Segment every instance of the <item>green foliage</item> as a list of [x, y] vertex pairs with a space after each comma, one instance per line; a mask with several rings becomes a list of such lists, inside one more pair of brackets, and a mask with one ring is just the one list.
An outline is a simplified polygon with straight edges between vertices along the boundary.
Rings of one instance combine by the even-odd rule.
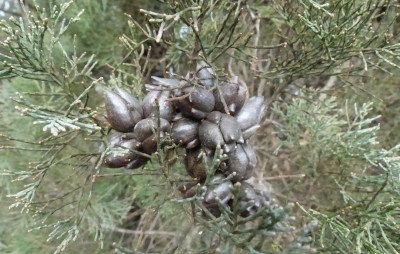
[[[377, 140], [377, 133], [380, 127], [373, 123], [380, 117], [368, 117], [372, 108], [370, 103], [359, 106], [355, 105], [352, 111], [347, 104], [344, 109], [338, 107], [336, 98], [323, 96], [316, 97], [313, 93], [306, 93], [281, 106], [275, 105], [274, 111], [282, 118], [282, 125], [279, 129], [286, 140], [282, 142], [282, 146], [291, 146], [291, 149], [304, 151], [304, 158], [308, 158], [309, 168], [313, 170], [326, 189], [333, 190], [340, 196], [341, 200], [334, 203], [325, 203], [321, 194], [318, 210], [302, 208], [311, 218], [319, 222], [321, 229], [320, 233], [317, 237], [322, 251], [330, 250], [336, 253], [398, 253], [399, 226], [396, 222], [399, 218], [399, 189], [400, 163], [398, 159], [399, 145], [387, 150], [382, 148]], [[319, 161], [319, 165], [315, 165], [315, 161]]]
[[[289, 77], [294, 78], [309, 75], [340, 75], [344, 69], [349, 75], [358, 74], [361, 69], [378, 68], [383, 61], [391, 65], [395, 65], [398, 48], [394, 35], [390, 34], [391, 26], [395, 21], [396, 15], [390, 16], [381, 12], [395, 13], [398, 7], [393, 1], [386, 2], [366, 1], [357, 1], [337, 0], [322, 4], [309, 0], [301, 0], [290, 4], [280, 1], [275, 1], [272, 5], [279, 17], [274, 17], [274, 23], [289, 30], [282, 33], [282, 30], [278, 30], [279, 35], [284, 41], [285, 49], [278, 52], [272, 63], [274, 67], [269, 71], [262, 73], [262, 77], [274, 78]], [[348, 64], [349, 60], [359, 64]], [[376, 21], [383, 18], [381, 22]]]
[[[126, 0], [60, 1], [22, 1], [11, 19], [1, 21], [0, 64], [0, 171], [0, 253], [58, 253], [64, 250], [71, 253], [104, 253], [242, 253], [399, 253], [399, 179], [400, 169], [397, 127], [399, 109], [397, 95], [399, 49], [398, 4], [394, 1], [333, 0], [328, 3], [308, 0], [291, 1], [239, 0], [199, 0], [131, 1]], [[222, 217], [216, 217], [203, 205], [202, 196], [223, 156], [219, 154], [208, 165], [208, 178], [193, 198], [182, 199], [177, 187], [181, 182], [190, 182], [182, 164], [182, 152], [167, 137], [165, 148], [159, 150], [144, 168], [133, 172], [104, 168], [101, 163], [108, 148], [106, 139], [109, 129], [103, 116], [102, 92], [106, 89], [122, 86], [140, 97], [151, 75], [171, 77], [198, 83], [194, 74], [198, 60], [206, 61], [215, 71], [215, 77], [221, 82], [236, 74], [249, 86], [249, 95], [264, 95], [270, 108], [257, 140], [250, 141], [259, 145], [259, 169], [255, 175], [256, 181], [266, 187], [265, 174], [272, 178], [278, 172], [279, 183], [272, 183], [274, 199], [256, 214], [246, 218], [239, 216], [242, 208], [219, 203]], [[301, 181], [286, 179], [285, 173], [303, 175]], [[241, 194], [236, 185], [232, 193], [238, 198]], [[310, 86], [320, 88], [299, 90], [298, 86]]]
[[[85, 52], [89, 55], [95, 54], [98, 61], [97, 68], [105, 67], [107, 65], [114, 65], [120, 63], [124, 54], [123, 48], [121, 46], [119, 38], [122, 34], [127, 33], [127, 20], [122, 7], [127, 1], [126, 0], [110, 1], [105, 0], [99, 1], [93, 1], [87, 0], [83, 1], [77, 1], [72, 7], [67, 16], [75, 16], [82, 10], [86, 10], [80, 17], [79, 23], [72, 24], [68, 32], [69, 35], [73, 35], [76, 39], [76, 43], [75, 48], [80, 52], [77, 54], [81, 54]], [[70, 37], [65, 39], [71, 41], [74, 39]]]

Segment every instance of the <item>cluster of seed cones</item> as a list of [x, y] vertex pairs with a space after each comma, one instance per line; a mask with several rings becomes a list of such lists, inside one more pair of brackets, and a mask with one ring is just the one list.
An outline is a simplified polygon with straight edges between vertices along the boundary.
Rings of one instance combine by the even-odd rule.
[[[247, 216], [264, 206], [269, 196], [256, 190], [246, 180], [251, 177], [257, 161], [256, 154], [247, 140], [260, 128], [259, 123], [265, 109], [263, 97], [248, 97], [247, 87], [236, 76], [225, 82], [218, 82], [211, 68], [204, 63], [199, 63], [196, 74], [194, 78], [178, 79], [153, 77], [153, 84], [146, 84], [148, 92], [141, 102], [126, 91], [120, 88], [105, 92], [106, 117], [111, 126], [116, 131], [109, 136], [110, 149], [104, 160], [105, 165], [112, 168], [123, 167], [130, 169], [138, 168], [146, 164], [152, 154], [162, 147], [164, 141], [167, 137], [181, 147], [186, 149], [186, 154], [184, 160], [187, 173], [196, 181], [179, 187], [185, 199], [199, 194], [199, 188], [209, 176], [206, 189], [202, 187], [203, 203], [213, 215], [220, 216], [219, 205], [224, 204], [231, 206], [233, 199], [232, 189], [234, 184], [240, 188], [241, 216]], [[217, 150], [222, 153], [217, 159], [219, 163], [214, 175], [210, 176], [210, 169], [216, 161], [215, 154]]]

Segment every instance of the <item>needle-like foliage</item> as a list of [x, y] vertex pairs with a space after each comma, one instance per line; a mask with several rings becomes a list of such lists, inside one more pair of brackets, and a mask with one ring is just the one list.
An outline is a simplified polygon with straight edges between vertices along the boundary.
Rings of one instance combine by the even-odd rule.
[[[129, 1], [125, 0], [41, 1], [30, 0], [15, 2], [0, 0], [0, 15], [7, 18], [0, 21], [0, 195], [0, 253], [7, 253], [110, 253], [286, 253], [399, 253], [399, 182], [400, 176], [399, 139], [395, 132], [398, 120], [397, 90], [400, 50], [398, 18], [399, 1], [353, 0], [315, 1], [311, 0], [191, 0]], [[144, 85], [154, 76], [172, 78], [196, 84], [199, 61], [213, 68], [217, 92], [220, 84], [235, 76], [249, 88], [249, 96], [264, 95], [268, 109], [261, 127], [251, 142], [257, 148], [258, 162], [252, 183], [269, 195], [269, 203], [250, 216], [243, 216], [243, 203], [238, 202], [243, 194], [238, 183], [232, 187], [233, 201], [229, 205], [217, 199], [216, 203], [222, 216], [216, 216], [203, 203], [206, 190], [214, 184], [211, 179], [226, 157], [219, 146], [213, 158], [204, 157], [207, 179], [195, 186], [197, 194], [184, 199], [178, 189], [181, 183], [193, 182], [182, 167], [185, 149], [160, 134], [160, 111], [157, 115], [159, 128], [154, 129], [158, 149], [145, 166], [134, 171], [109, 169], [102, 162], [111, 148], [107, 136], [111, 130], [105, 116], [103, 92], [120, 86], [140, 98], [146, 93]], [[236, 175], [232, 174], [220, 181], [228, 181]]]

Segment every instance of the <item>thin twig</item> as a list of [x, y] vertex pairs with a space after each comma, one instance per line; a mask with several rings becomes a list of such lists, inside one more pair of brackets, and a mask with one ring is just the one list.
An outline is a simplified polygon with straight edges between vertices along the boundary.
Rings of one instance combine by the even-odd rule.
[[264, 180], [274, 180], [278, 179], [293, 178], [303, 178], [307, 175], [303, 174], [298, 174], [294, 175], [284, 175], [274, 176], [261, 178]]
[[163, 231], [149, 230], [145, 231], [137, 230], [133, 230], [116, 227], [112, 228], [107, 228], [106, 226], [106, 229], [125, 234], [140, 235], [156, 235], [165, 236], [176, 237], [176, 233], [174, 232]]

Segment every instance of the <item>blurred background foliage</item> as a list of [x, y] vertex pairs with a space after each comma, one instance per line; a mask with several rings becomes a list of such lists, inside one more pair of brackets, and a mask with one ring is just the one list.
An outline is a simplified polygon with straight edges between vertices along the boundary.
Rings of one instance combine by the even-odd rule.
[[[256, 147], [259, 163], [253, 182], [267, 189], [280, 204], [296, 203], [289, 213], [297, 230], [280, 234], [260, 247], [252, 253], [381, 253], [400, 253], [400, 207], [398, 145], [400, 141], [398, 132], [400, 44], [399, 37], [398, 1], [360, 0], [300, 1], [255, 0], [241, 1], [215, 0], [177, 1], [82, 0], [73, 2], [64, 17], [69, 19], [84, 11], [77, 22], [73, 23], [59, 39], [63, 47], [50, 52], [54, 69], [48, 68], [43, 75], [61, 77], [66, 55], [85, 55], [75, 64], [82, 69], [94, 57], [96, 63], [88, 76], [78, 76], [76, 81], [67, 77], [76, 96], [86, 88], [79, 82], [89, 83], [103, 77], [85, 96], [87, 105], [97, 110], [100, 116], [89, 123], [103, 124], [102, 92], [109, 87], [123, 86], [142, 97], [144, 83], [150, 82], [150, 76], [182, 75], [188, 71], [194, 71], [196, 61], [203, 60], [213, 66], [220, 81], [236, 74], [248, 85], [251, 95], [264, 95], [268, 109], [261, 129], [251, 141]], [[0, 181], [0, 253], [49, 253], [65, 249], [65, 253], [248, 253], [248, 249], [217, 248], [219, 242], [210, 226], [208, 231], [194, 222], [188, 206], [175, 202], [177, 190], [168, 186], [168, 182], [157, 173], [158, 163], [146, 165], [146, 171], [130, 171], [102, 168], [98, 178], [93, 180], [99, 153], [104, 149], [104, 130], [97, 132], [67, 132], [55, 140], [29, 117], [22, 117], [17, 108], [26, 96], [29, 105], [44, 106], [48, 111], [65, 112], [74, 100], [64, 96], [66, 87], [51, 86], [39, 79], [24, 78], [10, 71], [12, 76], [4, 76], [0, 84], [0, 168], [3, 172]], [[64, 4], [69, 1], [2, 1], [0, 6], [2, 18], [22, 16], [21, 4], [34, 13], [43, 8], [48, 15], [52, 15], [50, 5]], [[37, 180], [27, 173], [29, 168], [56, 161], [34, 192], [20, 193]], [[30, 205], [21, 210], [25, 203], [13, 208], [15, 194], [30, 198]], [[9, 54], [3, 44], [0, 73], [8, 68], [4, 54]], [[174, 164], [173, 179], [185, 172], [180, 163]], [[46, 149], [67, 140], [69, 144], [57, 150]], [[196, 10], [183, 11], [194, 6], [205, 6], [200, 16]], [[163, 14], [178, 14], [176, 19], [165, 20]], [[38, 141], [50, 142], [44, 150]], [[0, 33], [1, 41], [7, 40], [8, 34]], [[25, 181], [12, 181], [19, 177]]]

